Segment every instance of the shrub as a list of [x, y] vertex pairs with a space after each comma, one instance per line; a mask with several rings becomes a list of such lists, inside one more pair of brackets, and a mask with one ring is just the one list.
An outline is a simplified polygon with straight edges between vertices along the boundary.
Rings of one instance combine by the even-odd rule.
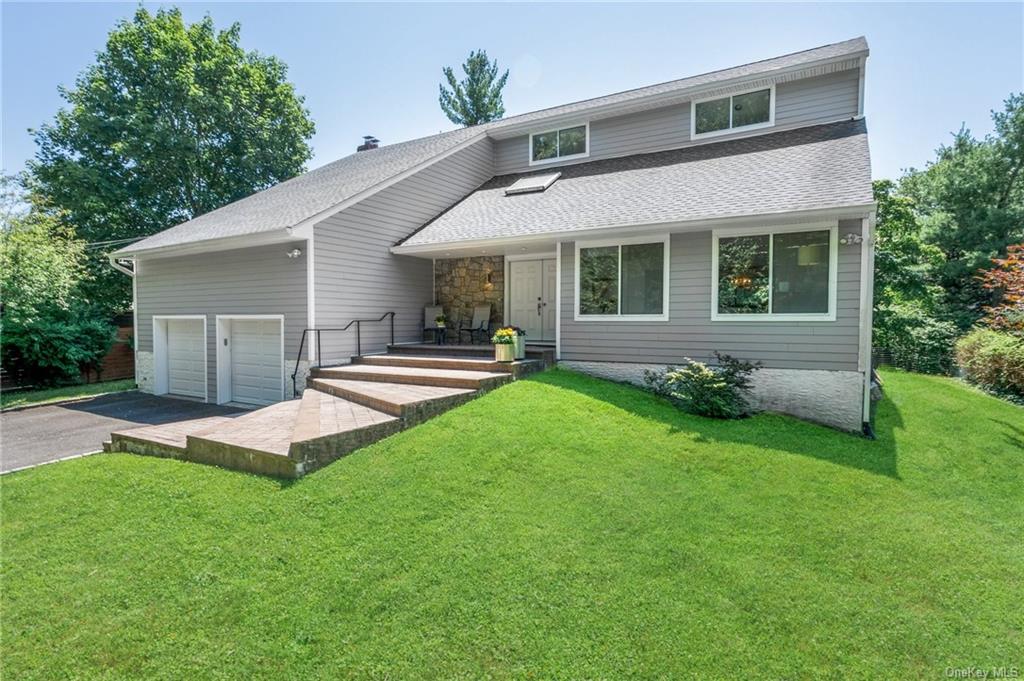
[[652, 391], [675, 401], [688, 411], [700, 415], [716, 418], [738, 418], [749, 413], [748, 399], [752, 386], [751, 378], [754, 371], [761, 367], [760, 363], [744, 362], [716, 352], [719, 367], [710, 367], [703, 363], [687, 359], [687, 364], [680, 368], [669, 366], [664, 372], [646, 371], [644, 377], [645, 382]]
[[38, 385], [50, 385], [79, 382], [81, 371], [89, 369], [95, 370], [112, 345], [117, 328], [103, 321], [86, 317], [76, 318], [60, 316], [46, 316], [34, 320], [30, 323], [5, 322], [3, 326], [2, 347], [2, 359], [5, 367], [12, 369], [20, 368], [31, 382]]
[[956, 359], [967, 380], [993, 392], [1018, 398], [1024, 398], [1024, 337], [1007, 332], [976, 327], [956, 343]]
[[953, 323], [937, 319], [918, 306], [906, 304], [899, 304], [881, 308], [875, 312], [874, 345], [888, 352], [888, 361], [898, 368], [924, 373], [949, 375], [953, 371], [954, 365], [953, 349], [958, 330]]

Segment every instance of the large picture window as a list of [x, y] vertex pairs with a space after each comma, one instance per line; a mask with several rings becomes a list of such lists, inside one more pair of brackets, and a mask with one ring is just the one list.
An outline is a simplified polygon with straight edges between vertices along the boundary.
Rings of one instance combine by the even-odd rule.
[[576, 263], [577, 275], [576, 319], [667, 320], [668, 238], [664, 237], [659, 241], [633, 240], [617, 243], [577, 243]]
[[833, 320], [835, 316], [835, 295], [837, 256], [836, 227], [817, 227], [797, 230], [793, 228], [734, 234], [724, 231], [713, 235], [714, 245], [712, 318], [718, 320], [797, 319]]
[[774, 88], [765, 88], [759, 90], [718, 98], [694, 102], [692, 108], [691, 135], [695, 137], [724, 134], [734, 130], [771, 126], [774, 120]]
[[586, 124], [554, 130], [530, 134], [530, 165], [551, 162], [572, 158], [586, 157], [588, 153], [588, 134], [589, 126]]

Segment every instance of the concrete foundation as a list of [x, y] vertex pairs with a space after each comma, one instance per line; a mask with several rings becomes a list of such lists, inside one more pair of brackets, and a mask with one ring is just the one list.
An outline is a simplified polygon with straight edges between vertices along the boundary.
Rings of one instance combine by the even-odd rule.
[[[783, 413], [846, 431], [860, 432], [862, 427], [862, 401], [863, 377], [857, 372], [843, 371], [782, 369], [761, 369], [753, 373], [752, 406], [757, 410]], [[561, 361], [560, 366], [610, 380], [645, 386], [643, 379], [645, 370], [664, 371], [667, 365], [661, 364], [569, 361]]]

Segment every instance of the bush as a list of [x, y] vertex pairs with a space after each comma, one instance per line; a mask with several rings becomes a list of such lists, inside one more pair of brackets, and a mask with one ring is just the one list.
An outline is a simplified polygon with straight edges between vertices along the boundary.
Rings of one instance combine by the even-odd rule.
[[886, 360], [898, 368], [924, 373], [949, 375], [953, 372], [954, 366], [953, 348], [958, 331], [953, 323], [937, 319], [915, 305], [899, 304], [877, 310], [875, 316], [874, 345], [887, 352]]
[[762, 365], [742, 361], [715, 352], [719, 367], [710, 367], [703, 363], [687, 359], [687, 365], [680, 368], [670, 366], [663, 372], [645, 371], [644, 379], [650, 389], [677, 402], [686, 410], [699, 415], [724, 419], [738, 418], [750, 413], [748, 398], [752, 387], [751, 376]]
[[20, 372], [32, 383], [38, 385], [56, 385], [79, 382], [82, 370], [97, 369], [100, 362], [110, 349], [116, 335], [116, 327], [102, 321], [86, 317], [48, 316], [34, 319], [31, 323], [19, 323], [15, 321], [4, 321], [2, 338], [2, 359], [4, 366], [14, 373]]
[[1018, 398], [1024, 398], [1024, 337], [1007, 332], [976, 327], [956, 343], [956, 359], [967, 380], [993, 392]]

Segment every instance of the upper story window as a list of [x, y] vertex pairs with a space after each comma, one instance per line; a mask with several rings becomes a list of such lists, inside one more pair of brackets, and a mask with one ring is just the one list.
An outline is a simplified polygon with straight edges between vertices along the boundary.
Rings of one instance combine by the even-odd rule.
[[589, 124], [585, 124], [537, 133], [530, 134], [530, 165], [574, 158], [582, 158], [589, 155]]
[[741, 129], [753, 129], [774, 125], [774, 87], [771, 87], [719, 98], [695, 101], [692, 106], [691, 123], [691, 136], [695, 138], [724, 134]]
[[802, 320], [833, 321], [835, 316], [838, 248], [836, 227], [824, 224], [804, 227], [713, 232], [712, 319], [720, 321], [733, 320]]

